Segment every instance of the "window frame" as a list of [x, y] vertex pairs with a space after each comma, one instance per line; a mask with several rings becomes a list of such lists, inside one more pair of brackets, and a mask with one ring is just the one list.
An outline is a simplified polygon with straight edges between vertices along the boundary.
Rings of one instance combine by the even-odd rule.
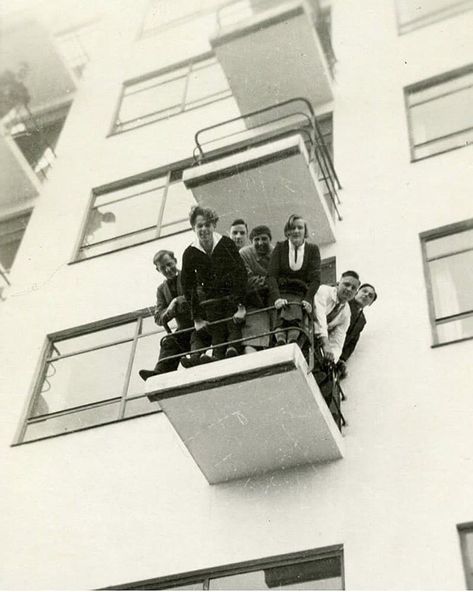
[[[203, 104], [199, 104], [186, 108], [186, 97], [188, 90], [188, 86], [189, 79], [194, 71], [193, 66], [202, 62], [213, 59], [217, 65], [220, 65], [214, 52], [210, 50], [192, 57], [148, 73], [127, 80], [122, 84], [118, 100], [115, 108], [107, 137], [111, 137], [116, 136], [181, 115], [200, 108], [210, 106], [217, 102], [233, 97], [233, 93], [224, 72], [222, 71], [228, 84], [228, 90], [225, 95], [211, 100]], [[123, 129], [117, 128], [117, 123], [127, 87], [160, 77], [187, 67], [183, 94], [179, 111], [166, 114], [172, 107], [161, 109], [156, 112], [145, 114], [140, 117], [129, 120], [128, 123], [156, 114], [161, 114], [158, 118], [148, 121]]]
[[[459, 233], [468, 230], [473, 229], [473, 218], [472, 218], [423, 232], [419, 234], [421, 249], [425, 283], [432, 336], [432, 348], [440, 347], [454, 343], [459, 343], [473, 339], [473, 335], [468, 337], [464, 337], [447, 341], [439, 341], [437, 329], [438, 324], [443, 324], [442, 319], [447, 319], [451, 317], [442, 317], [438, 320], [435, 314], [435, 304], [432, 285], [432, 281], [429, 263], [432, 259], [428, 259], [426, 243], [432, 240]], [[467, 311], [450, 316], [459, 318], [472, 315], [472, 311]], [[448, 254], [441, 257], [448, 257]]]
[[471, 522], [457, 524], [457, 531], [459, 536], [460, 542], [460, 547], [466, 585], [468, 590], [473, 590], [473, 556], [471, 559], [468, 555], [465, 540], [465, 534], [473, 534], [473, 521]]
[[106, 587], [100, 590], [166, 590], [181, 586], [202, 583], [202, 590], [209, 589], [208, 582], [212, 579], [219, 578], [277, 567], [321, 559], [336, 558], [340, 559], [340, 567], [341, 589], [345, 590], [344, 549], [342, 543], [329, 546], [251, 560], [187, 572], [114, 586]]
[[401, 13], [399, 5], [399, 0], [393, 0], [395, 11], [398, 35], [401, 36], [423, 28], [454, 17], [469, 11], [473, 9], [473, 0], [457, 0], [454, 4], [443, 9], [437, 10], [423, 17], [404, 22], [401, 19]]
[[[468, 147], [468, 145], [459, 145], [448, 148], [423, 156], [416, 156], [415, 153], [416, 146], [414, 141], [413, 126], [414, 122], [411, 111], [411, 106], [409, 103], [409, 95], [414, 92], [434, 87], [438, 85], [463, 76], [473, 72], [473, 62], [472, 64], [431, 77], [404, 87], [404, 101], [407, 118], [410, 153], [410, 162], [415, 163], [460, 149]], [[418, 146], [421, 144], [433, 143], [446, 137], [458, 135], [471, 129], [473, 135], [473, 121], [471, 126], [427, 141], [416, 145]], [[439, 97], [435, 97], [424, 102], [434, 101]], [[473, 140], [469, 145], [473, 145]]]
[[[129, 384], [139, 338], [154, 335], [166, 334], [165, 328], [157, 326], [153, 331], [141, 332], [143, 320], [154, 315], [154, 305], [145, 308], [51, 333], [46, 335], [41, 350], [28, 393], [24, 409], [13, 441], [12, 446], [24, 445], [116, 423], [154, 414], [160, 413], [162, 409], [157, 409], [144, 413], [129, 416], [125, 415], [127, 402], [147, 397], [146, 393], [128, 396], [127, 392]], [[121, 343], [132, 343], [128, 361], [128, 365], [123, 384], [121, 394], [114, 398], [86, 403], [35, 417], [31, 417], [37, 398], [40, 393], [46, 375], [48, 362], [55, 343], [87, 335], [123, 325], [135, 321], [135, 326], [133, 336], [112, 341], [108, 343], [85, 348], [86, 352], [102, 349]], [[117, 399], [121, 400], [117, 418], [99, 423], [24, 441], [24, 437], [29, 423], [38, 423], [44, 416], [46, 422], [50, 419], [83, 411], [110, 404]], [[63, 356], [71, 357], [82, 351], [78, 350]]]

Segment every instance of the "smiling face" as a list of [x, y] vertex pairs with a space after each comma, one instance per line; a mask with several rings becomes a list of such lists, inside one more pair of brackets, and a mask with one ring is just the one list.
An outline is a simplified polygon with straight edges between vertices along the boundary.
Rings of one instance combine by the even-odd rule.
[[193, 229], [201, 246], [204, 247], [211, 245], [213, 241], [213, 232], [215, 231], [216, 225], [211, 221], [202, 215], [198, 215], [195, 220]]
[[257, 254], [261, 256], [261, 255], [265, 255], [269, 253], [271, 245], [271, 240], [268, 234], [261, 234], [253, 237], [252, 242], [253, 245]]
[[305, 239], [305, 235], [306, 223], [304, 219], [300, 218], [294, 219], [292, 227], [288, 230], [287, 234], [289, 239], [294, 246], [301, 246]]
[[172, 279], [176, 276], [178, 272], [177, 267], [177, 262], [169, 255], [165, 253], [156, 264], [156, 268], [167, 280]]
[[370, 286], [364, 286], [360, 288], [356, 294], [355, 299], [358, 305], [363, 308], [372, 304], [375, 298], [375, 290]]
[[350, 276], [346, 276], [341, 278], [337, 285], [337, 289], [338, 299], [342, 302], [347, 302], [353, 299], [360, 285], [360, 281], [354, 277]]
[[247, 244], [247, 230], [245, 224], [238, 224], [231, 226], [230, 233], [230, 237], [236, 245], [238, 249], [240, 249]]

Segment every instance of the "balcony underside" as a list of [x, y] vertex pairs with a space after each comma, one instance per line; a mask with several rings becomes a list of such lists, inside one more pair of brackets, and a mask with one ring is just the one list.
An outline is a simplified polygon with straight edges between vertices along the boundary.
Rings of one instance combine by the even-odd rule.
[[307, 365], [297, 345], [287, 345], [282, 347], [205, 365], [182, 372], [171, 373], [148, 380], [147, 391], [156, 395], [164, 412], [209, 483], [214, 484], [308, 464], [326, 463], [343, 457], [343, 439], [327, 407], [312, 375], [307, 373]]
[[210, 40], [212, 47], [228, 79], [232, 92], [242, 113], [250, 112], [268, 104], [278, 103], [294, 97], [306, 97], [314, 107], [331, 101], [333, 97], [331, 77], [327, 61], [311, 18], [306, 11], [302, 2], [289, 2], [241, 20], [237, 23], [220, 29], [219, 33]]
[[11, 137], [0, 135], [0, 207], [2, 208], [11, 206], [28, 200], [36, 196], [39, 192], [39, 181], [21, 152]]
[[219, 215], [219, 228], [223, 231], [228, 228], [236, 217], [242, 217], [253, 227], [259, 224], [265, 224], [270, 227], [276, 240], [283, 240], [283, 225], [291, 213], [299, 213], [307, 220], [312, 240], [318, 244], [331, 243], [335, 241], [335, 227], [323, 190], [313, 166], [310, 162], [303, 138], [299, 133], [288, 137], [267, 143], [185, 170], [183, 176], [183, 180], [187, 188], [191, 189], [196, 200], [201, 205], [215, 209]]
[[70, 100], [71, 93], [76, 88], [69, 70], [58, 52], [51, 37], [36, 21], [31, 20], [1, 31], [2, 39], [0, 61], [0, 71], [9, 69], [16, 74], [23, 64], [26, 65], [27, 71], [23, 81], [28, 90], [30, 97], [29, 108], [34, 111], [65, 100]]

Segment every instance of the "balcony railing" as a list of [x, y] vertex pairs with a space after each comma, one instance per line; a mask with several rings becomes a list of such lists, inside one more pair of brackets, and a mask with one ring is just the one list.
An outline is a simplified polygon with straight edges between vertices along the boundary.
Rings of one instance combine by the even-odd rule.
[[11, 284], [8, 277], [8, 273], [3, 269], [1, 265], [0, 266], [0, 301], [1, 301], [5, 300], [4, 293], [5, 288], [9, 287]]
[[[271, 9], [277, 8], [278, 4], [284, 4], [284, 2], [276, 2], [273, 0], [231, 0], [224, 4], [216, 11], [217, 35], [221, 33], [225, 28], [237, 25], [249, 18], [263, 13]], [[333, 75], [334, 66], [337, 61], [331, 41], [330, 11], [322, 9], [318, 0], [309, 0], [295, 3], [304, 5], [317, 33], [331, 73]]]
[[243, 151], [250, 147], [260, 145], [267, 142], [296, 134], [303, 135], [309, 153], [309, 157], [315, 168], [319, 179], [324, 184], [326, 198], [339, 220], [343, 220], [338, 207], [341, 202], [337, 191], [342, 188], [312, 106], [306, 98], [294, 98], [289, 100], [271, 105], [266, 107], [201, 129], [195, 135], [194, 159], [197, 166], [221, 157], [225, 154]]

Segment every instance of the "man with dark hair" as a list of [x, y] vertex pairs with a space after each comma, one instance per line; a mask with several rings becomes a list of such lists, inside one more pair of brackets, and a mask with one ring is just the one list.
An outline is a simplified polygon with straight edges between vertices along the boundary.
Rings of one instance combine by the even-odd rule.
[[269, 347], [269, 336], [259, 337], [252, 337], [271, 331], [271, 316], [269, 311], [256, 312], [268, 306], [268, 299], [269, 291], [267, 281], [267, 272], [273, 248], [271, 244], [272, 235], [270, 228], [262, 224], [252, 229], [250, 236], [252, 244], [240, 249], [240, 255], [243, 260], [248, 276], [248, 285], [246, 301], [248, 314], [246, 318], [246, 322], [242, 329], [242, 336], [247, 339], [244, 343], [246, 354]]
[[314, 332], [320, 346], [320, 352], [316, 347], [313, 374], [325, 399], [330, 406], [333, 401], [333, 369], [341, 354], [346, 335], [350, 322], [350, 312], [349, 301], [353, 299], [360, 285], [359, 274], [351, 270], [343, 273], [336, 286], [320, 285], [314, 299]]
[[377, 294], [374, 286], [368, 283], [364, 283], [359, 288], [354, 298], [349, 303], [351, 314], [351, 318], [349, 327], [347, 331], [343, 349], [337, 364], [337, 368], [340, 378], [344, 378], [347, 374], [346, 363], [353, 352], [359, 340], [360, 335], [366, 324], [366, 319], [363, 310], [366, 306], [371, 306], [377, 298]]
[[[182, 276], [182, 286], [187, 299], [191, 306], [192, 319], [197, 332], [206, 327], [208, 323], [213, 323], [208, 327], [212, 337], [213, 355], [210, 360], [205, 354], [201, 356], [200, 362], [216, 360], [237, 355], [241, 352], [241, 343], [230, 344], [226, 347], [221, 344], [242, 339], [240, 326], [244, 321], [246, 313], [245, 302], [247, 275], [245, 267], [235, 244], [231, 239], [216, 232], [218, 217], [214, 210], [195, 205], [191, 210], [189, 218], [197, 239], [186, 248], [183, 255]], [[223, 322], [216, 322], [222, 319], [229, 319]]]
[[246, 223], [243, 219], [239, 218], [233, 221], [230, 228], [230, 237], [234, 242], [239, 250], [248, 245], [248, 227]]
[[[157, 287], [157, 301], [154, 318], [157, 325], [166, 327], [168, 322], [175, 318], [178, 331], [193, 328], [193, 323], [190, 312], [190, 308], [183, 294], [180, 272], [177, 267], [177, 261], [173, 252], [169, 250], [160, 250], [153, 256], [153, 263], [157, 270], [167, 279]], [[140, 377], [145, 381], [152, 376], [173, 371], [178, 368], [180, 357], [166, 359], [170, 356], [174, 356], [207, 345], [210, 341], [209, 337], [206, 344], [205, 336], [197, 336], [195, 331], [188, 331], [181, 334], [164, 336], [162, 340], [157, 364], [153, 370], [143, 369], [139, 371]]]

